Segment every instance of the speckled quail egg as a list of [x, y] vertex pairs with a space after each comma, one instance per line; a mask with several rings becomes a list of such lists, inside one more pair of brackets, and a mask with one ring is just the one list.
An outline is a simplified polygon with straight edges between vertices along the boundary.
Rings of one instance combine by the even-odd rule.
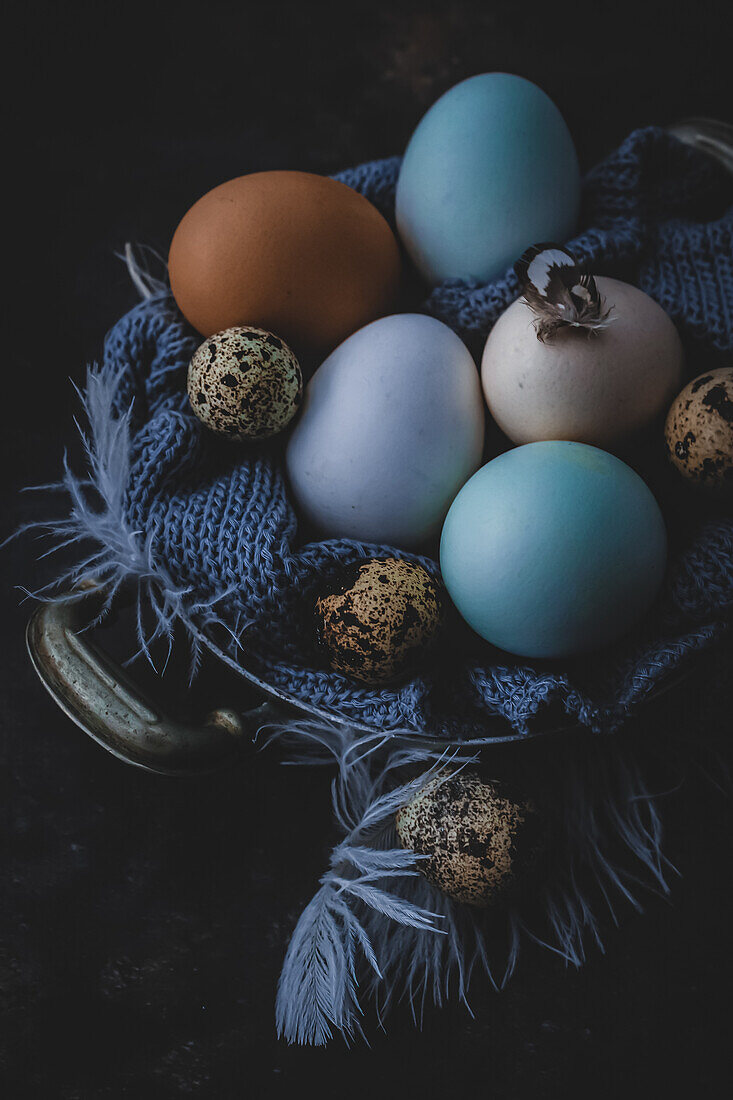
[[401, 845], [429, 858], [419, 862], [419, 869], [429, 881], [454, 900], [477, 907], [489, 907], [502, 901], [533, 864], [539, 848], [536, 810], [530, 801], [510, 798], [496, 782], [485, 781], [476, 772], [464, 771], [453, 773], [443, 771], [427, 783], [396, 815], [396, 830]]
[[442, 603], [439, 586], [421, 565], [393, 558], [372, 558], [345, 567], [322, 588], [315, 602], [316, 635], [321, 648], [325, 653], [332, 669], [366, 683], [381, 683], [395, 678], [413, 666], [421, 653], [433, 642], [441, 623]]
[[302, 376], [298, 360], [285, 342], [277, 336], [259, 328], [243, 326], [230, 328], [215, 334], [203, 342], [194, 354], [188, 369], [187, 390], [192, 409], [205, 426], [236, 441], [264, 439], [276, 434], [286, 427], [296, 413], [302, 398]]
[[665, 437], [668, 456], [681, 475], [690, 484], [716, 495], [733, 495], [733, 368], [727, 367], [702, 374], [686, 386], [674, 401], [667, 416], [665, 427]]

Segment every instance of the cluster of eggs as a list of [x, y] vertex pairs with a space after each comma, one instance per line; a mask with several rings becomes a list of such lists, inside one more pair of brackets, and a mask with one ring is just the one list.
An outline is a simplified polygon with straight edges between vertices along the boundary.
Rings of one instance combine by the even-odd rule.
[[[684, 365], [681, 343], [670, 317], [641, 290], [617, 280], [587, 275], [562, 245], [531, 246], [533, 241], [568, 240], [576, 228], [580, 190], [578, 161], [568, 128], [552, 101], [535, 85], [514, 75], [491, 73], [469, 78], [446, 93], [419, 122], [403, 158], [396, 190], [396, 234], [365, 196], [337, 181], [302, 172], [261, 172], [231, 180], [204, 195], [185, 215], [174, 235], [168, 260], [172, 292], [183, 314], [205, 339], [189, 364], [188, 389], [192, 409], [207, 427], [234, 440], [260, 440], [292, 427], [284, 452], [289, 484], [301, 516], [322, 537], [348, 538], [407, 551], [429, 550], [439, 536], [442, 580], [459, 613], [478, 634], [503, 650], [531, 657], [557, 657], [604, 645], [626, 631], [650, 606], [662, 581], [666, 552], [665, 525], [645, 482], [614, 454], [658, 421], [682, 387]], [[444, 601], [438, 583], [422, 566], [396, 558], [378, 559], [333, 579], [314, 603], [318, 636], [334, 670], [373, 684], [401, 675], [437, 635]], [[399, 312], [404, 251], [430, 286], [450, 278], [491, 281], [515, 262], [523, 293], [496, 322], [484, 346], [480, 372], [465, 344], [449, 327], [428, 315]], [[669, 455], [686, 479], [715, 487], [732, 485], [731, 371], [693, 382], [674, 402], [665, 428]], [[483, 464], [486, 410], [514, 447]], [[303, 388], [302, 364], [320, 362]]]

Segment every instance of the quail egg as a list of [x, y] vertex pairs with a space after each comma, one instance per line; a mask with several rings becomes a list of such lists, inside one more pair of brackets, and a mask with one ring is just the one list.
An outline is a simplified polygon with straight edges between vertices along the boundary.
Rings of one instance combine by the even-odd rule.
[[358, 562], [344, 568], [321, 590], [315, 601], [316, 632], [320, 646], [326, 654], [332, 669], [366, 683], [380, 683], [390, 680], [406, 671], [435, 638], [441, 622], [442, 602], [439, 586], [421, 565], [393, 558], [374, 558]]
[[538, 850], [536, 810], [530, 801], [512, 799], [496, 782], [483, 780], [476, 772], [466, 771], [452, 773], [443, 771], [427, 783], [396, 815], [396, 830], [401, 845], [429, 858], [419, 862], [419, 869], [431, 883], [455, 900], [472, 906], [486, 908], [501, 901], [533, 863]]
[[669, 458], [683, 478], [691, 485], [720, 496], [733, 494], [733, 368], [725, 367], [702, 374], [687, 385], [673, 402], [666, 419], [665, 430], [666, 447]]
[[235, 441], [265, 439], [283, 430], [296, 414], [302, 397], [302, 378], [299, 364], [294, 354], [282, 339], [262, 329], [243, 326], [226, 329], [206, 339], [195, 352], [188, 369], [187, 390], [192, 409], [206, 427]]

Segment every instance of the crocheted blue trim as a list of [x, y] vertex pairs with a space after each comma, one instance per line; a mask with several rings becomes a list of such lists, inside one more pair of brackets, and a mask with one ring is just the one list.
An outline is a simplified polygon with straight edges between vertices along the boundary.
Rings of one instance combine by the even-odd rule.
[[[251, 448], [233, 447], [207, 433], [189, 409], [185, 385], [187, 365], [201, 338], [184, 322], [171, 297], [159, 294], [137, 306], [116, 324], [105, 341], [103, 373], [115, 379], [114, 411], [120, 416], [130, 409], [130, 469], [124, 507], [126, 523], [173, 585], [199, 603], [218, 600], [218, 613], [241, 633], [245, 665], [292, 696], [378, 728], [406, 728], [455, 737], [480, 733], [488, 715], [502, 715], [520, 732], [551, 703], [559, 704], [571, 718], [595, 729], [613, 729], [675, 666], [719, 637], [733, 615], [733, 520], [715, 514], [672, 527], [669, 576], [659, 606], [638, 632], [610, 650], [581, 661], [556, 664], [513, 660], [486, 645], [471, 643], [465, 651], [446, 653], [414, 679], [396, 686], [369, 688], [319, 667], [307, 644], [309, 600], [316, 585], [332, 567], [372, 554], [391, 554], [422, 561], [435, 575], [437, 563], [390, 549], [341, 539], [302, 544], [283, 475], [281, 442]], [[588, 227], [569, 244], [595, 271], [634, 282], [659, 302], [676, 323], [687, 345], [691, 376], [708, 367], [717, 354], [733, 350], [733, 216], [729, 178], [714, 161], [654, 128], [635, 132], [585, 179], [581, 224]], [[486, 286], [453, 281], [435, 288], [420, 308], [452, 326], [475, 351], [499, 315], [518, 295], [516, 277], [511, 273]], [[366, 195], [392, 222], [399, 157], [344, 171], [337, 178]]]

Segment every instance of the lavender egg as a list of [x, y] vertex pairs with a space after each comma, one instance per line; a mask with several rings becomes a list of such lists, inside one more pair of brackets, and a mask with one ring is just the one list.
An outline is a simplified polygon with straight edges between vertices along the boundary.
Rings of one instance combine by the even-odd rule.
[[451, 329], [431, 316], [403, 313], [377, 320], [349, 337], [318, 368], [306, 389], [302, 414], [287, 447], [286, 461], [291, 488], [302, 515], [324, 536], [348, 538], [412, 549], [436, 535], [455, 495], [480, 464], [484, 434], [484, 412], [478, 372], [468, 349]]

